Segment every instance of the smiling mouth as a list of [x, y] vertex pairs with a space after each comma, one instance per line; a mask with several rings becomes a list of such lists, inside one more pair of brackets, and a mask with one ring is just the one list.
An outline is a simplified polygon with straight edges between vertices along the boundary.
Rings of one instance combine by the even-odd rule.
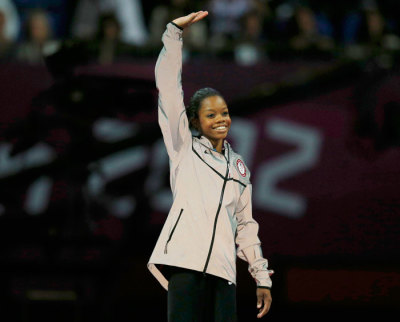
[[214, 130], [224, 132], [222, 131], [226, 131], [228, 129], [227, 126], [221, 126], [214, 128]]

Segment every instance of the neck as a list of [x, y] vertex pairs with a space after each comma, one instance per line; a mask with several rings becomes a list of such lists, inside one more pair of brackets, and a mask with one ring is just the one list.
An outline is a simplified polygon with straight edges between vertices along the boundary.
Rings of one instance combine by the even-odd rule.
[[222, 152], [223, 144], [223, 140], [220, 140], [216, 141], [210, 140], [210, 141], [212, 144], [214, 149], [220, 153]]

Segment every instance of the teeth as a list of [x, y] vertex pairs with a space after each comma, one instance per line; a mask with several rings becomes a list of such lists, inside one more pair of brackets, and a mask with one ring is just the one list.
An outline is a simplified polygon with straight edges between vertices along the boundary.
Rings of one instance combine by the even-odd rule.
[[214, 129], [220, 130], [218, 129], [226, 129], [226, 126], [221, 126]]

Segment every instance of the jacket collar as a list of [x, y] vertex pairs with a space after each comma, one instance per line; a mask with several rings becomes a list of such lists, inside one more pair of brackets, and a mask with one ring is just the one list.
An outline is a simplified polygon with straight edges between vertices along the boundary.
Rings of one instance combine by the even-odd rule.
[[[212, 150], [217, 152], [214, 148], [210, 140], [204, 136], [202, 135], [197, 137], [202, 145], [203, 145]], [[224, 144], [225, 155], [227, 152], [225, 151], [229, 151], [230, 147], [230, 145], [224, 138], [223, 146]]]

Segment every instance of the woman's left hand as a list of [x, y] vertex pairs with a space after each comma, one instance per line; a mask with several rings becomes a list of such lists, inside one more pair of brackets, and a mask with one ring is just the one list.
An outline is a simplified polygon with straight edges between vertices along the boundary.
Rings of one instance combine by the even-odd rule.
[[263, 288], [257, 288], [257, 308], [260, 309], [258, 315], [257, 313], [257, 318], [260, 318], [267, 314], [270, 308], [272, 300], [271, 293], [269, 289]]

